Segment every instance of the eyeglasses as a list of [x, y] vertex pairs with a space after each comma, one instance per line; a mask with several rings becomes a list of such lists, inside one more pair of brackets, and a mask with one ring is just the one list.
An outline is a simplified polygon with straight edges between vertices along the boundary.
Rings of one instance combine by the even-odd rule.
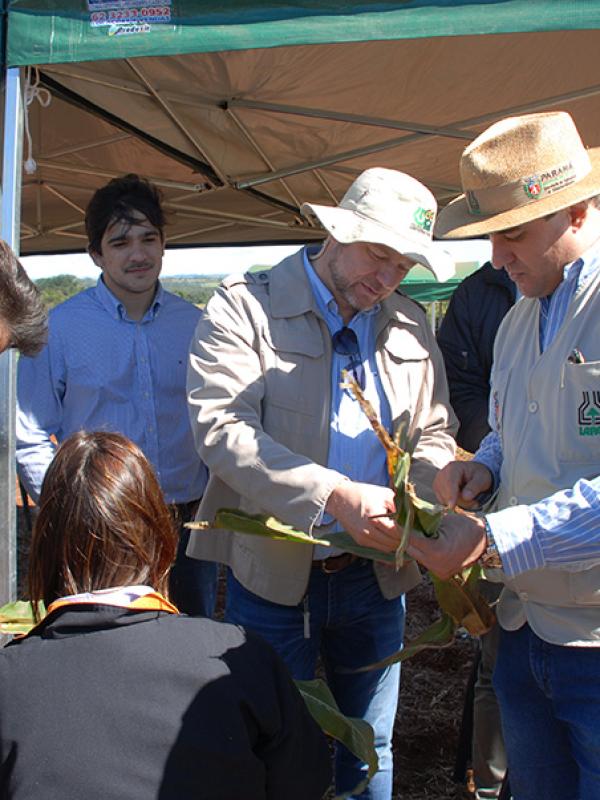
[[332, 344], [335, 352], [340, 355], [351, 357], [347, 367], [352, 373], [355, 380], [363, 391], [365, 387], [365, 373], [360, 350], [358, 339], [355, 331], [348, 327], [344, 326], [332, 335]]

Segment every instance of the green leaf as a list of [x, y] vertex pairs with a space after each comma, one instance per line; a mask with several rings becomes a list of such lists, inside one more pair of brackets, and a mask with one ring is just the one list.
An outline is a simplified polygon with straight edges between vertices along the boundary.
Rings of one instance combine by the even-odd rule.
[[368, 782], [378, 770], [378, 759], [374, 744], [374, 732], [370, 725], [362, 719], [345, 717], [339, 709], [330, 689], [322, 679], [307, 680], [296, 680], [295, 683], [306, 703], [309, 711], [324, 732], [341, 743], [358, 758], [368, 765], [368, 780], [342, 797], [349, 797], [363, 790]]
[[390, 564], [394, 563], [394, 553], [387, 553], [371, 548], [358, 545], [352, 537], [345, 531], [324, 534], [320, 539], [310, 537], [308, 534], [298, 531], [274, 518], [266, 515], [251, 515], [239, 510], [220, 509], [216, 512], [214, 522], [195, 522], [187, 523], [186, 527], [198, 530], [209, 530], [225, 528], [239, 533], [264, 536], [276, 540], [290, 541], [302, 544], [334, 546], [363, 558], [382, 561]]
[[283, 523], [274, 517], [267, 515], [250, 515], [238, 510], [222, 508], [218, 510], [212, 522], [201, 521], [186, 523], [186, 527], [195, 530], [204, 530], [219, 529], [232, 530], [236, 532], [267, 537], [276, 540], [293, 542], [312, 545], [319, 544], [327, 546], [331, 543], [324, 539], [316, 539]]
[[411, 460], [410, 454], [406, 452], [402, 452], [398, 457], [394, 474], [392, 478], [392, 483], [394, 489], [403, 491], [409, 475]]
[[[394, 553], [385, 552], [359, 545], [355, 541], [347, 531], [339, 531], [341, 532], [329, 533], [322, 537], [327, 543], [358, 556], [362, 558], [388, 563], [393, 565], [395, 561], [394, 557]], [[311, 541], [316, 543], [316, 539]]]
[[[0, 607], [0, 633], [13, 635], [22, 634], [27, 634], [36, 624], [33, 613], [33, 609], [30, 601], [16, 601], [6, 604]], [[40, 600], [39, 606], [40, 616], [45, 616], [46, 612], [44, 605]]]
[[454, 640], [456, 626], [449, 614], [443, 613], [441, 617], [422, 633], [398, 651], [378, 662], [372, 663], [351, 672], [362, 672], [377, 669], [382, 669], [398, 662], [404, 661], [425, 649], [448, 647]]

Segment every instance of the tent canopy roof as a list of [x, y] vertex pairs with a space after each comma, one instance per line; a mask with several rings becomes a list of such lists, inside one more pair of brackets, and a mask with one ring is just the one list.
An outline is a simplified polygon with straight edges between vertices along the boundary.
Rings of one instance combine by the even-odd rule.
[[[457, 164], [463, 147], [492, 122], [507, 115], [535, 110], [563, 108], [572, 112], [587, 145], [600, 145], [600, 117], [597, 54], [600, 49], [600, 3], [593, 0], [565, 3], [548, 0], [408, 0], [404, 2], [254, 2], [239, 0], [225, 4], [195, 1], [164, 3], [172, 23], [150, 23], [147, 32], [125, 35], [118, 26], [91, 26], [91, 14], [111, 5], [103, 0], [40, 3], [29, 0], [14, 0], [8, 5], [8, 62], [13, 65], [38, 65], [40, 83], [53, 97], [47, 108], [34, 99], [28, 113], [36, 171], [23, 176], [22, 253], [58, 252], [84, 249], [83, 213], [91, 192], [114, 176], [133, 171], [152, 179], [162, 188], [169, 218], [168, 239], [175, 246], [251, 243], [285, 243], [318, 240], [324, 233], [298, 213], [302, 201], [335, 204], [358, 173], [372, 165], [386, 166], [408, 172], [429, 186], [442, 204], [461, 191]], [[126, 0], [114, 0], [113, 7], [134, 5]]]

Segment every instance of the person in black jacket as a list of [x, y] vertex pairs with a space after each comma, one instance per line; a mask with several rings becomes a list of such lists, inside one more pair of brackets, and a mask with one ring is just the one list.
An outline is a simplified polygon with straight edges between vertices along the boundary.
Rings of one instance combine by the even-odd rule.
[[448, 379], [451, 404], [460, 422], [457, 440], [458, 445], [469, 452], [475, 452], [483, 438], [490, 430], [487, 420], [488, 414], [489, 383], [493, 357], [493, 346], [497, 330], [502, 320], [515, 301], [517, 288], [504, 269], [497, 270], [488, 262], [461, 282], [454, 293], [440, 327], [437, 340], [443, 355]]
[[[494, 340], [500, 323], [516, 300], [516, 287], [504, 269], [495, 269], [488, 261], [482, 267], [466, 278], [454, 292], [438, 334], [438, 343], [443, 354], [449, 385], [451, 404], [460, 422], [457, 438], [458, 445], [469, 452], [475, 452], [484, 436], [490, 431], [488, 420], [488, 407]], [[489, 633], [481, 637], [481, 646], [474, 689], [472, 759], [477, 800], [499, 797], [506, 768], [506, 755], [501, 731], [500, 712], [492, 684], [492, 677], [498, 645], [498, 633], [496, 625]], [[478, 587], [490, 604], [497, 600], [502, 585], [481, 580]]]
[[330, 783], [331, 771], [327, 740], [309, 714], [282, 661], [266, 643], [236, 626], [183, 615], [163, 596], [178, 537], [153, 472], [139, 448], [118, 433], [76, 433], [61, 445], [44, 479], [30, 556], [29, 591], [32, 600], [42, 598], [49, 612], [28, 635], [12, 642], [0, 654], [0, 797], [13, 800], [275, 800], [320, 799]]

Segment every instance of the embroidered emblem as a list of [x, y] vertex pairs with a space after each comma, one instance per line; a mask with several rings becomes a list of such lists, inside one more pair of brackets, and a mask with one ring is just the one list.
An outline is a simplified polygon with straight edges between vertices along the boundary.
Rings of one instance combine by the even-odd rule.
[[531, 199], [538, 199], [543, 192], [543, 187], [538, 177], [536, 176], [532, 176], [526, 180], [523, 187], [523, 188], [527, 196]]
[[600, 436], [600, 391], [582, 391], [583, 400], [578, 409], [578, 414], [579, 436]]
[[421, 230], [426, 232], [430, 232], [434, 221], [435, 213], [433, 210], [420, 207], [415, 210], [413, 215], [413, 219], [417, 227]]

